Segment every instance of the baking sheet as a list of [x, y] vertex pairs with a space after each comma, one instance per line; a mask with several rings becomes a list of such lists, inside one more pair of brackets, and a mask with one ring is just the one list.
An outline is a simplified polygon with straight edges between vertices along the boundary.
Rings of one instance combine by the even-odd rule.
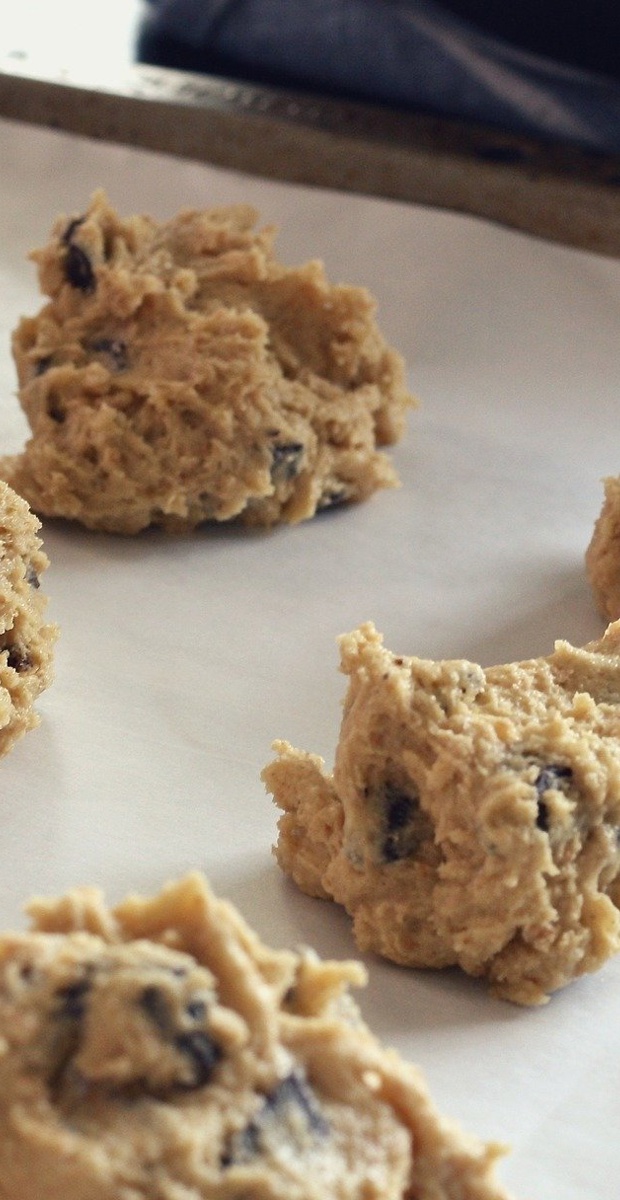
[[[272, 945], [313, 944], [323, 956], [355, 955], [347, 917], [337, 907], [304, 897], [282, 878], [270, 852], [278, 816], [258, 777], [276, 736], [333, 760], [345, 682], [338, 672], [336, 636], [372, 618], [394, 652], [495, 662], [549, 653], [557, 636], [580, 644], [603, 631], [584, 576], [583, 555], [602, 500], [601, 476], [618, 473], [617, 390], [620, 377], [620, 263], [538, 241], [468, 217], [256, 180], [204, 166], [0, 122], [0, 448], [18, 450], [27, 430], [16, 400], [8, 337], [18, 318], [41, 305], [28, 249], [45, 241], [56, 213], [80, 211], [94, 187], [104, 186], [121, 212], [147, 211], [164, 219], [181, 207], [249, 201], [280, 228], [278, 256], [290, 264], [321, 256], [332, 279], [368, 285], [378, 298], [380, 327], [405, 355], [422, 407], [411, 415], [407, 435], [393, 453], [403, 487], [299, 526], [261, 534], [218, 526], [175, 541], [155, 531], [128, 541], [46, 521], [43, 539], [52, 564], [44, 579], [51, 617], [61, 625], [54, 686], [37, 703], [43, 722], [1, 763], [0, 836], [0, 925], [22, 925], [21, 904], [33, 892], [50, 894], [83, 882], [101, 885], [112, 902], [130, 891], [152, 892], [169, 878], [198, 866]], [[524, 1010], [490, 998], [482, 986], [457, 972], [415, 973], [369, 958], [370, 982], [359, 1002], [377, 1034], [423, 1067], [439, 1108], [481, 1136], [512, 1143], [500, 1176], [519, 1200], [611, 1200], [619, 1186], [620, 959], [557, 994], [544, 1009]]]

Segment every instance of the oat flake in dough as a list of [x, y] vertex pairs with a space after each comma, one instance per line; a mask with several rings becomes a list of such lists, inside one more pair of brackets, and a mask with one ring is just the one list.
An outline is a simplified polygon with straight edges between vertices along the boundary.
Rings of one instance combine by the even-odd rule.
[[276, 855], [281, 866], [308, 894], [339, 901], [352, 916], [357, 944], [406, 966], [439, 968], [457, 964], [472, 975], [486, 977], [497, 995], [522, 1004], [538, 1004], [575, 977], [599, 967], [620, 949], [620, 622], [614, 623], [601, 640], [580, 649], [560, 640], [549, 657], [486, 669], [467, 661], [436, 662], [391, 654], [370, 622], [341, 640], [342, 670], [350, 677], [333, 774], [326, 773], [322, 759], [277, 742], [278, 756], [262, 776], [282, 811]]
[[310, 951], [274, 951], [261, 944], [230, 904], [215, 898], [201, 876], [195, 874], [170, 884], [153, 899], [130, 897], [110, 912], [95, 889], [81, 888], [57, 900], [32, 902], [33, 931], [0, 937], [0, 1197], [4, 1200], [256, 1200], [507, 1200], [493, 1175], [498, 1146], [484, 1146], [438, 1116], [418, 1071], [379, 1044], [362, 1021], [348, 989], [364, 982], [359, 963], [321, 961]]
[[0, 462], [0, 472], [41, 515], [74, 519], [93, 529], [131, 534], [153, 524], [178, 533], [207, 520], [225, 521], [234, 518], [257, 525], [302, 521], [326, 507], [367, 498], [378, 488], [394, 486], [398, 479], [388, 457], [378, 447], [396, 441], [403, 431], [408, 396], [402, 357], [388, 347], [375, 322], [373, 298], [361, 287], [330, 285], [318, 260], [295, 269], [280, 265], [273, 254], [274, 229], [255, 230], [256, 212], [246, 206], [182, 212], [162, 225], [145, 215], [121, 219], [100, 191], [81, 216], [59, 219], [47, 246], [31, 255], [38, 265], [41, 290], [51, 299], [36, 316], [22, 319], [12, 337], [20, 400], [33, 432], [22, 453]]

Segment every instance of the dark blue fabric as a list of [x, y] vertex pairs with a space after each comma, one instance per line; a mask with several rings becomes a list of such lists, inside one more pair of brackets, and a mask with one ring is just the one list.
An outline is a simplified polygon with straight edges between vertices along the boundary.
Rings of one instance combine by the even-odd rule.
[[143, 61], [323, 92], [479, 122], [509, 131], [572, 144], [599, 152], [620, 153], [620, 85], [615, 79], [563, 64], [521, 49], [456, 16], [432, 0], [150, 0], [150, 10], [139, 40], [138, 55]]

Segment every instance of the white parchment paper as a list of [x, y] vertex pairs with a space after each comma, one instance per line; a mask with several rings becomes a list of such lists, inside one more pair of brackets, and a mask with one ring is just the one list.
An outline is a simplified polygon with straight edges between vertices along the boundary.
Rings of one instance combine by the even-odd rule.
[[[151, 892], [172, 876], [198, 866], [238, 905], [263, 936], [277, 946], [311, 942], [323, 955], [355, 955], [347, 917], [334, 906], [305, 898], [283, 880], [271, 855], [277, 815], [258, 777], [276, 736], [332, 759], [345, 683], [337, 670], [336, 635], [372, 618], [394, 651], [432, 657], [469, 657], [485, 664], [547, 653], [558, 636], [581, 644], [603, 630], [584, 575], [583, 557], [602, 498], [601, 476], [620, 473], [617, 420], [620, 367], [620, 263], [539, 241], [474, 219], [402, 205], [264, 182], [189, 163], [0, 122], [0, 449], [19, 449], [27, 430], [17, 402], [8, 337], [18, 318], [41, 304], [28, 249], [44, 243], [56, 214], [80, 212], [94, 187], [104, 186], [119, 210], [169, 217], [180, 207], [251, 201], [280, 230], [279, 256], [289, 264], [320, 256], [333, 280], [365, 284], [377, 295], [381, 327], [406, 357], [421, 405], [394, 455], [403, 487], [297, 527], [262, 533], [206, 528], [178, 541], [153, 533], [128, 541], [47, 521], [43, 534], [52, 565], [45, 578], [51, 617], [61, 625], [55, 683], [38, 704], [43, 722], [0, 765], [0, 924], [22, 924], [21, 904], [32, 893], [53, 893], [81, 882], [99, 884], [113, 901], [130, 891]], [[519, 1200], [610, 1200], [619, 1194], [620, 961], [560, 992], [543, 1010], [523, 1010], [489, 998], [482, 986], [459, 974], [410, 972], [370, 958], [370, 985], [360, 998], [364, 1014], [380, 1036], [423, 1067], [439, 1107], [481, 1136], [513, 1144], [501, 1176]]]

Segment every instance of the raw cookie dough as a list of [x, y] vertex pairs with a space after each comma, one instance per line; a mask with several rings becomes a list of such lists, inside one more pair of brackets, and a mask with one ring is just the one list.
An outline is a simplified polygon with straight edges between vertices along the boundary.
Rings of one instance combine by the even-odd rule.
[[620, 477], [609, 477], [604, 480], [605, 497], [603, 505], [593, 531], [592, 538], [586, 553], [586, 569], [600, 611], [607, 620], [614, 620], [620, 617]]
[[37, 533], [41, 524], [30, 511], [26, 501], [0, 480], [0, 755], [4, 755], [23, 734], [37, 725], [39, 719], [33, 708], [34, 701], [51, 682], [53, 647], [57, 632], [55, 625], [44, 624], [43, 615], [47, 600], [40, 588], [40, 576], [49, 564]]
[[360, 963], [320, 961], [311, 951], [274, 951], [261, 944], [231, 905], [215, 898], [199, 874], [169, 884], [153, 900], [131, 896], [110, 912], [96, 889], [81, 888], [55, 901], [38, 901], [29, 905], [35, 931], [0, 937], [0, 1195], [6, 1200], [260, 1200], [500, 1200], [506, 1193], [494, 1179], [494, 1163], [501, 1150], [470, 1139], [436, 1113], [419, 1072], [377, 1042], [361, 1019], [347, 988], [365, 982]]
[[22, 319], [12, 339], [21, 401], [33, 433], [22, 454], [0, 462], [0, 472], [40, 514], [78, 520], [89, 528], [131, 534], [151, 525], [182, 532], [206, 520], [240, 519], [255, 526], [300, 521], [331, 505], [367, 498], [376, 489], [397, 484], [395, 470], [378, 446], [394, 442], [403, 432], [408, 396], [402, 357], [387, 346], [374, 320], [375, 303], [365, 288], [331, 285], [317, 260], [292, 270], [279, 264], [273, 254], [274, 229], [255, 230], [256, 212], [246, 206], [182, 212], [163, 225], [144, 215], [122, 220], [98, 191], [82, 216], [57, 221], [49, 245], [31, 255], [38, 265], [41, 290], [51, 298], [36, 317]]
[[276, 742], [279, 756], [262, 775], [282, 810], [276, 853], [279, 863], [307, 894], [338, 900], [352, 916], [357, 944], [406, 966], [439, 968], [456, 964], [474, 976], [486, 976], [496, 995], [523, 1004], [537, 1004], [575, 977], [597, 968], [620, 947], [620, 624], [611, 625], [602, 640], [579, 649], [559, 640], [550, 657], [486, 669], [467, 661], [436, 662], [392, 655], [371, 623], [341, 639], [342, 669], [350, 678], [333, 776], [326, 773], [321, 759]]

